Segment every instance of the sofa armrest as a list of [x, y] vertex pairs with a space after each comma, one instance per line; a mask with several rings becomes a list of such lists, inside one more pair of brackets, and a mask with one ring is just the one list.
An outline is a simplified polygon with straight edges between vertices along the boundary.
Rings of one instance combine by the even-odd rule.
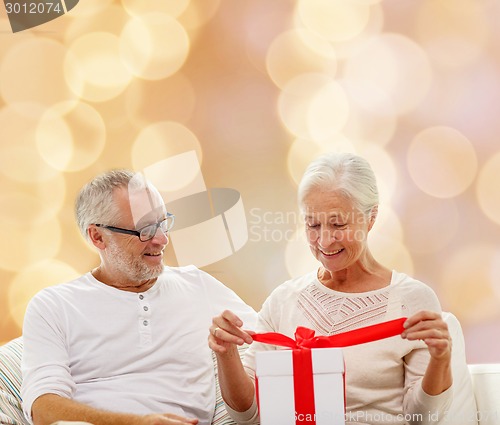
[[500, 425], [500, 364], [470, 364], [468, 367], [472, 378], [478, 413], [478, 417], [480, 425]]

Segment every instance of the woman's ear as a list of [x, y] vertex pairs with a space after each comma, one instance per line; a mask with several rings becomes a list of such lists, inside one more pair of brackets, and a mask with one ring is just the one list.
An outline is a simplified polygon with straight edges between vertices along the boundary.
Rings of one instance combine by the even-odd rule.
[[103, 234], [102, 229], [101, 229], [94, 225], [90, 225], [87, 230], [88, 234], [90, 240], [94, 246], [101, 250], [103, 250], [106, 248], [106, 244], [103, 238]]

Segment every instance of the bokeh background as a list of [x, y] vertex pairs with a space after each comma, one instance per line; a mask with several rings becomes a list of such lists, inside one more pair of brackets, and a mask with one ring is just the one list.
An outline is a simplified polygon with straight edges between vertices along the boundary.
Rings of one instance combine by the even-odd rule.
[[41, 288], [70, 279], [98, 265], [98, 257], [78, 233], [73, 216], [73, 202], [80, 187], [93, 176], [109, 168], [125, 167], [140, 170], [165, 158], [195, 149], [207, 187], [228, 187], [241, 192], [250, 238], [235, 254], [204, 267], [258, 309], [268, 293], [281, 282], [317, 267], [304, 241], [296, 203], [296, 185], [307, 163], [323, 151], [353, 151], [369, 159], [378, 177], [381, 194], [380, 216], [369, 238], [375, 256], [387, 266], [412, 275], [434, 287], [445, 310], [454, 312], [463, 325], [469, 362], [500, 362], [500, 166], [500, 3], [496, 0], [148, 0], [82, 0], [70, 13], [43, 25], [13, 35], [3, 4], [0, 8], [0, 343], [20, 335], [25, 304]]

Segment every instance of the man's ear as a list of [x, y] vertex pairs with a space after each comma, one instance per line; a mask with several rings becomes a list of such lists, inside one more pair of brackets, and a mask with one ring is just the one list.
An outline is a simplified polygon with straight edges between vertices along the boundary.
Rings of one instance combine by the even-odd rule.
[[374, 224], [376, 220], [378, 213], [378, 204], [371, 209], [370, 214], [368, 230], [370, 231]]
[[103, 234], [102, 229], [101, 229], [94, 225], [90, 225], [87, 230], [88, 234], [90, 240], [94, 246], [103, 251], [106, 247], [106, 243], [103, 238]]

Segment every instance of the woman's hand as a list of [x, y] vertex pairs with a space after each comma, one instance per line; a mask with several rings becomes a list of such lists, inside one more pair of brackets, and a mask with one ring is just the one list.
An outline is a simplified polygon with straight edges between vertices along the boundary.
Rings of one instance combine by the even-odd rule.
[[432, 358], [436, 360], [445, 360], [449, 361], [451, 357], [452, 342], [446, 322], [442, 318], [441, 314], [429, 311], [420, 311], [406, 320], [404, 324], [405, 330], [402, 334], [402, 337], [409, 340], [423, 340], [426, 344]]
[[249, 344], [253, 342], [251, 335], [255, 332], [242, 330], [243, 323], [239, 317], [229, 310], [225, 310], [222, 314], [213, 318], [211, 327], [209, 328], [210, 334], [208, 338], [209, 347], [217, 354], [226, 354], [231, 347], [235, 347], [235, 345], [243, 345], [245, 342]]

